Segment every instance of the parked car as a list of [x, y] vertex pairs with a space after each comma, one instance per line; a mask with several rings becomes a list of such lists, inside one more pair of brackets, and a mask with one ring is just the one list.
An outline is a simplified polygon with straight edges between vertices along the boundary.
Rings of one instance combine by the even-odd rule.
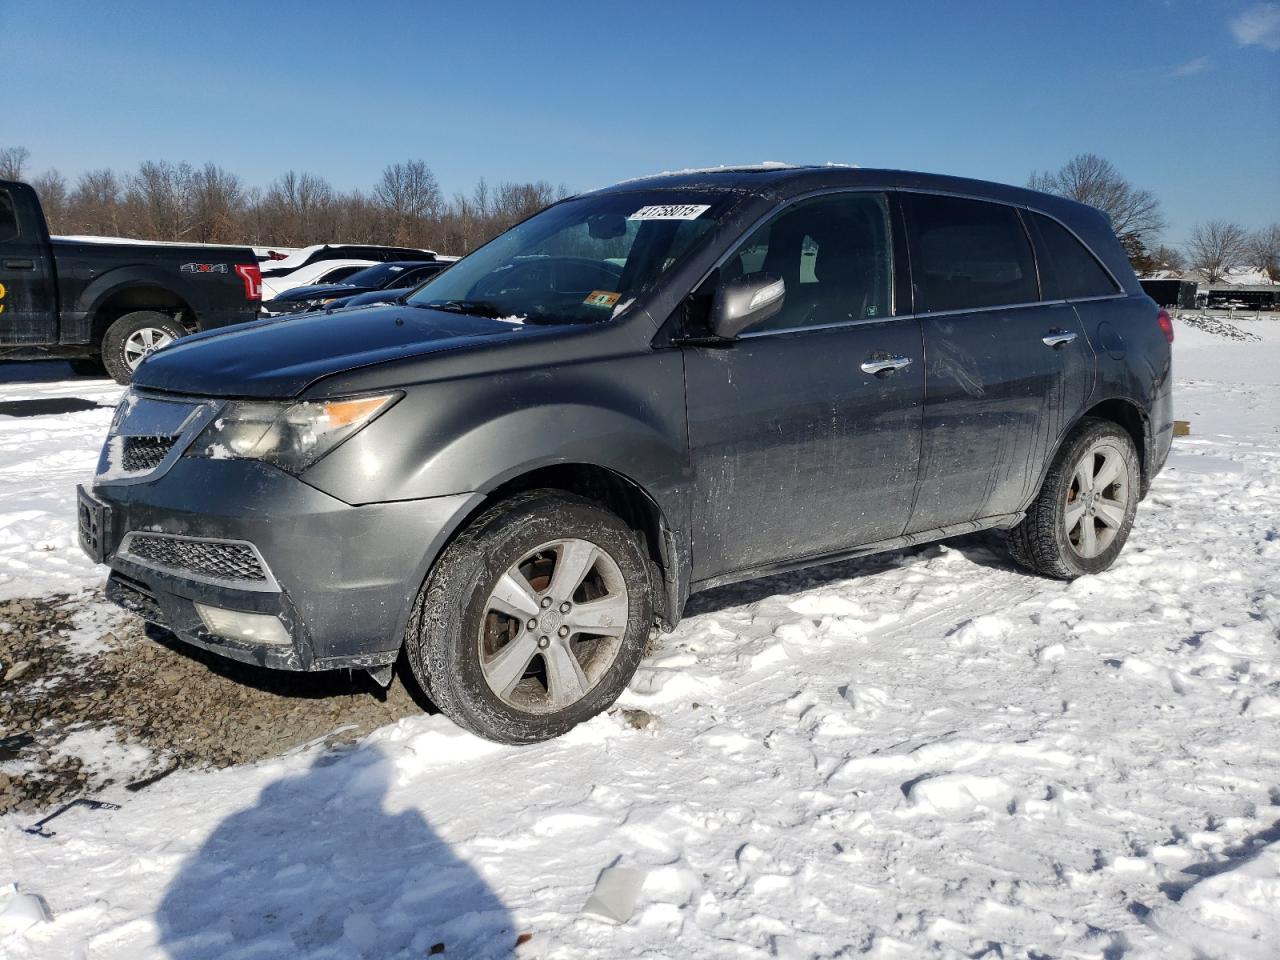
[[373, 292], [384, 292], [388, 301], [398, 297], [448, 266], [447, 262], [433, 261], [406, 261], [372, 265], [350, 275], [340, 282], [297, 286], [273, 297], [263, 305], [263, 313], [269, 315], [293, 314], [318, 309], [327, 305], [340, 306], [348, 299], [357, 295]]
[[318, 261], [284, 273], [273, 271], [263, 271], [262, 294], [264, 305], [286, 291], [300, 287], [339, 283], [356, 273], [374, 265], [374, 261], [342, 259]]
[[377, 262], [433, 260], [438, 258], [434, 251], [413, 248], [360, 244], [317, 244], [291, 250], [286, 256], [267, 251], [272, 262], [264, 270], [264, 275], [272, 275], [271, 271], [279, 271], [281, 276], [299, 268], [325, 260], [361, 260]]
[[79, 372], [101, 372], [102, 364], [117, 381], [125, 384], [144, 357], [193, 331], [213, 329], [255, 318], [261, 295], [259, 266], [250, 248], [50, 238], [37, 194], [28, 184], [0, 180], [0, 360], [68, 358]]
[[1024, 189], [936, 175], [826, 167], [689, 173], [630, 182], [559, 202], [510, 230], [397, 303], [248, 325], [192, 337], [144, 361], [109, 431], [94, 484], [79, 493], [82, 545], [93, 559], [111, 564], [106, 595], [198, 647], [265, 666], [296, 670], [363, 668], [385, 683], [400, 652], [433, 701], [462, 727], [493, 740], [524, 743], [554, 736], [609, 707], [636, 670], [654, 628], [673, 629], [691, 593], [730, 582], [985, 529], [1006, 529], [1013, 558], [1037, 573], [1067, 579], [1105, 571], [1125, 544], [1137, 507], [1171, 447], [1171, 320], [1142, 291], [1104, 214], [1090, 207]]

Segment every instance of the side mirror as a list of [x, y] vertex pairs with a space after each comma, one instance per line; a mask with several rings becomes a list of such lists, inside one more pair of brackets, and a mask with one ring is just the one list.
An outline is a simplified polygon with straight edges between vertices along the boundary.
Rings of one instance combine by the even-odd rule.
[[724, 283], [716, 290], [712, 304], [709, 322], [712, 332], [721, 339], [735, 339], [743, 330], [776, 316], [783, 307], [785, 296], [785, 281], [776, 275], [762, 272], [740, 276]]

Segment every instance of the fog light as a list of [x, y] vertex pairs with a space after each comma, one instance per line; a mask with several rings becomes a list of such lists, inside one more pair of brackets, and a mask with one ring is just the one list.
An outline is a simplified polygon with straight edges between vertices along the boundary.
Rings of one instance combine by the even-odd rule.
[[229, 639], [258, 644], [290, 645], [292, 640], [285, 626], [277, 616], [229, 610], [195, 602], [194, 606], [205, 625], [211, 633]]

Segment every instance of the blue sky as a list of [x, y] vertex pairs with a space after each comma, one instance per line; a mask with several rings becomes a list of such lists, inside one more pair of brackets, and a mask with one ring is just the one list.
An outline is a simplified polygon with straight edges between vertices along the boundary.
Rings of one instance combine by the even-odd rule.
[[95, 167], [131, 168], [144, 159], [213, 161], [262, 186], [286, 169], [311, 170], [343, 188], [370, 186], [387, 162], [422, 157], [448, 192], [469, 191], [478, 179], [545, 179], [580, 190], [663, 169], [766, 160], [841, 162], [945, 172], [1022, 184], [1031, 170], [1056, 167], [1076, 152], [1098, 152], [1162, 200], [1175, 243], [1199, 220], [1225, 217], [1252, 227], [1280, 219], [1280, 3], [1134, 0], [1120, 2], [856, 3], [561, 3], [267, 2], [207, 4], [0, 0], [1, 145], [25, 144], [35, 170], [54, 167], [70, 177]]

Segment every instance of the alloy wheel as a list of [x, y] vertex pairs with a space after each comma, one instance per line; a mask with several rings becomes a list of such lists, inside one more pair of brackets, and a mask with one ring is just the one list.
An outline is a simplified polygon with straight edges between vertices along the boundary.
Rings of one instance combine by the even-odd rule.
[[173, 342], [174, 338], [167, 332], [162, 329], [150, 327], [143, 327], [130, 334], [124, 342], [124, 355], [127, 366], [132, 370], [137, 368], [145, 357], [166, 346]]
[[1097, 557], [1108, 549], [1125, 524], [1131, 493], [1128, 480], [1129, 472], [1122, 451], [1104, 439], [1089, 447], [1076, 465], [1067, 494], [1063, 518], [1067, 541], [1079, 556], [1086, 559]]
[[524, 712], [547, 713], [562, 710], [576, 703], [596, 687], [617, 658], [629, 620], [629, 596], [620, 567], [606, 551], [584, 539], [570, 538], [545, 543], [522, 557], [499, 578], [487, 600], [478, 640], [482, 673], [490, 689], [501, 701]]

